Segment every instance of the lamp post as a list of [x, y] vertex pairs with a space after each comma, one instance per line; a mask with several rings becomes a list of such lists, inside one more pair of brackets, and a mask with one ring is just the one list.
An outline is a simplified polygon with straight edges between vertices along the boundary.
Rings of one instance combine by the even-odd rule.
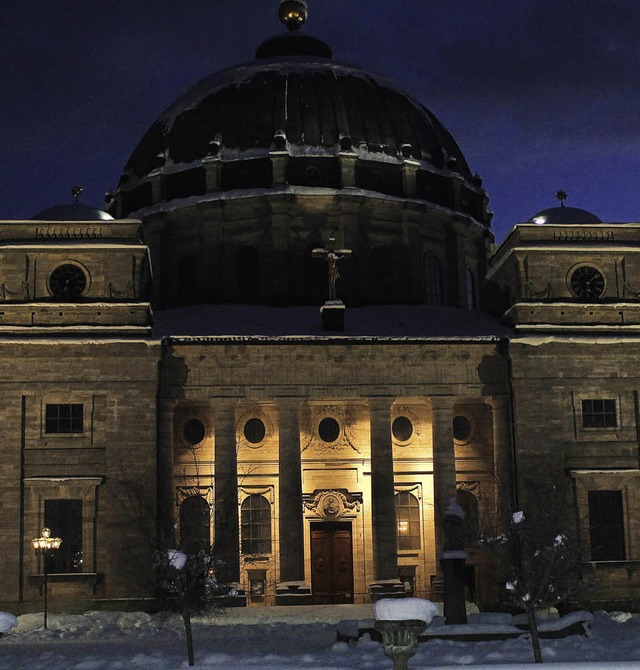
[[51, 553], [59, 548], [62, 542], [61, 538], [57, 537], [51, 537], [51, 532], [49, 528], [43, 527], [41, 531], [41, 537], [32, 539], [31, 543], [36, 555], [42, 555], [43, 559], [44, 593], [44, 628], [47, 629], [47, 580], [48, 576], [47, 567], [47, 559]]

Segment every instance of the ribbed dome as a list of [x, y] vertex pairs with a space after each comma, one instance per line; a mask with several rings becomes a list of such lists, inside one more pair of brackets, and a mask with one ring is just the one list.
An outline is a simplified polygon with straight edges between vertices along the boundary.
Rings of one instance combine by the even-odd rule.
[[[343, 187], [338, 158], [350, 153], [357, 161], [356, 187], [402, 197], [402, 166], [409, 160], [417, 161], [417, 197], [474, 215], [479, 220], [483, 220], [481, 182], [472, 176], [464, 156], [448, 131], [430, 111], [385, 79], [350, 65], [332, 61], [330, 48], [322, 57], [311, 52], [323, 42], [295, 33], [268, 39], [258, 49], [259, 60], [235, 66], [207, 77], [182, 94], [147, 131], [128, 160], [119, 183], [120, 216], [166, 201], [203, 196], [214, 191], [274, 187], [273, 165], [270, 159], [278, 151], [290, 157], [284, 183], [331, 188]], [[473, 195], [464, 207], [453, 201], [451, 179], [465, 182]], [[213, 187], [206, 172], [211, 161], [220, 163], [222, 175]], [[165, 181], [160, 189], [150, 183], [159, 174]]]
[[[118, 217], [140, 218], [154, 262], [153, 304], [156, 310], [192, 304], [318, 305], [328, 298], [327, 265], [319, 253], [334, 237], [337, 245], [351, 252], [341, 265], [336, 295], [348, 305], [427, 304], [466, 307], [475, 304], [478, 282], [491, 242], [491, 214], [481, 180], [472, 174], [455, 140], [433, 114], [390, 81], [353, 66], [333, 61], [329, 46], [296, 30], [265, 40], [257, 49], [256, 60], [215, 73], [191, 87], [164, 111], [139, 142], [126, 165], [109, 210]], [[302, 0], [283, 0], [280, 6], [289, 23], [302, 24], [307, 8]]]
[[598, 216], [584, 209], [562, 206], [558, 206], [541, 211], [529, 219], [529, 223], [544, 224], [599, 224], [603, 222]]
[[237, 66], [204, 79], [178, 98], [150, 128], [135, 149], [124, 170], [124, 182], [129, 175], [141, 177], [162, 166], [185, 164], [215, 156], [225, 159], [250, 158], [277, 148], [280, 136], [286, 138], [286, 146], [294, 154], [312, 151], [320, 154], [337, 155], [342, 146], [374, 160], [400, 159], [407, 155], [442, 169], [452, 166], [467, 178], [472, 178], [466, 161], [452, 137], [434, 115], [385, 80], [359, 69], [323, 59], [290, 59], [273, 59]]
[[38, 213], [32, 217], [32, 220], [45, 221], [88, 221], [113, 220], [112, 216], [106, 212], [79, 202], [75, 202], [50, 207]]

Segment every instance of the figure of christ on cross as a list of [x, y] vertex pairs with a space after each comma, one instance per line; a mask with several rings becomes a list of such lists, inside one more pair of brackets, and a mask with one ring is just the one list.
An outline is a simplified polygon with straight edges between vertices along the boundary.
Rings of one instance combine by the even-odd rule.
[[335, 249], [335, 238], [330, 237], [325, 248], [317, 248], [312, 250], [312, 258], [321, 258], [327, 261], [328, 267], [329, 301], [336, 301], [336, 280], [340, 277], [337, 265], [338, 261], [351, 256], [352, 252], [350, 249]]

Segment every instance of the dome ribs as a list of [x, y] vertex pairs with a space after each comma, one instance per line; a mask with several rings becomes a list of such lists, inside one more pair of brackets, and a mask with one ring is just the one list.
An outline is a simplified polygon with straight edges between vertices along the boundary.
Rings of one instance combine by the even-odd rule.
[[379, 128], [377, 122], [377, 109], [378, 103], [377, 96], [372, 96], [367, 94], [368, 84], [362, 78], [355, 78], [352, 84], [355, 90], [357, 103], [357, 113], [360, 117], [364, 133], [364, 140], [368, 147], [369, 151], [378, 151], [381, 143]]
[[318, 74], [314, 76], [315, 83], [317, 94], [317, 101], [320, 124], [320, 144], [328, 148], [334, 148], [338, 143], [339, 135], [336, 118], [335, 106], [336, 88], [334, 79], [323, 75]]
[[267, 149], [272, 145], [274, 133], [281, 128], [275, 125], [275, 115], [274, 117], [276, 89], [275, 83], [279, 77], [273, 73], [265, 73], [258, 87], [255, 98], [253, 102], [255, 115], [254, 128], [254, 138], [255, 146]]
[[383, 152], [389, 155], [396, 157], [400, 155], [400, 143], [394, 132], [392, 117], [388, 103], [389, 99], [392, 95], [390, 91], [384, 89], [373, 82], [371, 82], [376, 94], [376, 100], [379, 102], [374, 107], [373, 111], [377, 119], [380, 142]]
[[289, 144], [304, 144], [303, 131], [304, 124], [302, 105], [301, 75], [297, 73], [290, 73], [287, 79], [286, 118], [286, 133]]
[[[355, 183], [361, 188], [399, 197], [404, 196], [401, 162], [410, 156], [424, 163], [416, 178], [419, 198], [469, 212], [469, 203], [452, 203], [446, 194], [457, 172], [467, 181], [470, 191], [476, 193], [469, 168], [456, 142], [435, 116], [418, 102], [387, 80], [352, 66], [312, 57], [307, 60], [297, 57], [292, 60], [286, 57], [241, 65], [215, 74], [199, 82], [177, 99], [149, 129], [132, 154], [123, 172], [118, 189], [128, 205], [148, 206], [153, 198], [186, 197], [191, 183], [195, 183], [193, 196], [203, 195], [205, 188], [197, 185], [204, 178], [194, 171], [198, 163], [212, 156], [219, 156], [223, 162], [218, 174], [213, 167], [207, 176], [219, 174], [220, 190], [267, 188], [273, 184], [273, 163], [268, 156], [269, 151], [288, 149], [294, 159], [277, 165], [285, 165], [286, 178], [292, 184], [340, 189], [344, 170], [355, 170]], [[338, 161], [337, 153], [353, 150], [360, 159], [353, 164]], [[162, 174], [160, 188], [151, 189], [151, 181], [159, 167]], [[286, 136], [286, 145], [279, 135], [282, 130]], [[184, 180], [176, 175], [185, 172]]]
[[320, 112], [320, 107], [316, 90], [318, 75], [312, 75], [302, 80], [301, 93], [301, 115], [303, 127], [303, 138], [304, 144], [311, 146], [319, 146], [321, 143], [322, 131], [322, 120]]
[[287, 88], [288, 84], [286, 76], [278, 75], [273, 77], [272, 83], [273, 97], [271, 102], [271, 106], [273, 122], [273, 132], [286, 131], [287, 121]]
[[332, 93], [333, 107], [335, 116], [336, 128], [336, 140], [339, 141], [342, 136], [350, 136], [353, 141], [352, 133], [349, 121], [349, 116], [341, 82], [342, 78], [337, 77], [335, 72], [331, 72], [330, 86]]
[[357, 148], [361, 144], [366, 143], [366, 135], [361, 114], [359, 108], [358, 96], [351, 84], [351, 80], [341, 76], [338, 80], [345, 105], [348, 121], [348, 127], [350, 128], [353, 145]]

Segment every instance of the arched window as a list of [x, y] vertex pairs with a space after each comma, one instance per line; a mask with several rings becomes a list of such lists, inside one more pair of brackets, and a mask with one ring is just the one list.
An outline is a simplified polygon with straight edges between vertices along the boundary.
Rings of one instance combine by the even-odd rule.
[[256, 248], [249, 246], [244, 246], [238, 251], [237, 258], [237, 276], [238, 298], [239, 302], [247, 304], [256, 304], [259, 302], [260, 286], [260, 255]]
[[420, 521], [420, 510], [418, 498], [409, 492], [400, 492], [395, 495], [395, 503], [397, 527], [397, 536], [398, 550], [415, 550], [420, 549], [421, 544]]
[[430, 305], [443, 305], [444, 303], [442, 264], [440, 260], [436, 256], [429, 254], [425, 260], [426, 290], [426, 302]]
[[474, 310], [476, 307], [475, 282], [474, 277], [470, 269], [467, 269], [466, 274], [466, 285], [467, 307], [470, 310]]
[[255, 494], [249, 496], [242, 502], [241, 511], [241, 519], [242, 553], [247, 554], [271, 554], [271, 505], [263, 495]]
[[480, 537], [479, 521], [478, 502], [476, 496], [471, 492], [463, 490], [457, 490], [457, 501], [459, 505], [465, 513], [464, 525], [465, 531], [465, 545], [468, 546], [476, 544]]
[[210, 549], [210, 509], [207, 500], [203, 497], [199, 495], [193, 495], [184, 499], [180, 506], [180, 535], [182, 548], [187, 554], [197, 553], [198, 551]]

